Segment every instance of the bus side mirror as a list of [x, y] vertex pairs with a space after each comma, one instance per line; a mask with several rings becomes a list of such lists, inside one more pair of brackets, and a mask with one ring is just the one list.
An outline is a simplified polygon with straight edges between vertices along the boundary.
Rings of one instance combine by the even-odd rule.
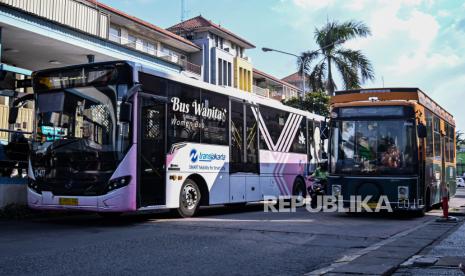
[[8, 123], [11, 124], [15, 124], [18, 116], [19, 108], [17, 107], [10, 107], [9, 114]]
[[426, 127], [423, 123], [419, 123], [417, 126], [417, 134], [419, 138], [426, 138], [427, 136], [427, 131]]
[[120, 122], [128, 123], [131, 122], [132, 108], [132, 104], [127, 102], [122, 102], [120, 106], [120, 110], [119, 119]]

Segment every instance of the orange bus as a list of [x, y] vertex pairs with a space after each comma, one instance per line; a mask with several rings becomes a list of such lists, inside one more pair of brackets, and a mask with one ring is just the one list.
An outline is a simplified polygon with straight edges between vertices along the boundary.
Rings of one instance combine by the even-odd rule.
[[333, 196], [342, 196], [344, 207], [349, 206], [352, 196], [371, 197], [367, 206], [376, 204], [381, 196], [386, 196], [394, 210], [407, 210], [418, 211], [422, 214], [433, 207], [440, 204], [443, 196], [453, 196], [456, 191], [456, 182], [455, 122], [453, 116], [418, 88], [381, 88], [338, 91], [331, 101], [330, 126], [329, 186]]

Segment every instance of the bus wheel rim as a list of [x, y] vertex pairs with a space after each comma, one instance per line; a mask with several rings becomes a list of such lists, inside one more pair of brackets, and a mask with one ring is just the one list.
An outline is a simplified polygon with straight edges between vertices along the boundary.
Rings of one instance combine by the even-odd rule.
[[192, 185], [188, 184], [183, 189], [183, 205], [188, 209], [193, 209], [196, 207], [198, 199], [198, 195], [197, 191]]

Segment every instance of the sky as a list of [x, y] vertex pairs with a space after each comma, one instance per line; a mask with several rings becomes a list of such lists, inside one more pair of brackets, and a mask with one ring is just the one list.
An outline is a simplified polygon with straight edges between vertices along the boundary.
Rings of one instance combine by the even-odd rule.
[[[199, 14], [244, 38], [255, 45], [255, 49], [247, 50], [246, 55], [252, 58], [254, 67], [280, 78], [284, 77], [296, 71], [296, 58], [272, 52], [261, 52], [263, 46], [298, 54], [304, 51], [319, 49], [314, 41], [315, 28], [322, 26], [329, 20], [343, 21], [350, 20], [363, 21], [372, 31], [371, 37], [347, 41], [343, 47], [362, 50], [371, 61], [375, 72], [375, 80], [365, 83], [361, 87], [419, 87], [454, 116], [459, 130], [465, 131], [465, 0], [340, 0], [185, 0], [188, 19]], [[102, 2], [161, 27], [166, 28], [181, 21], [181, 0], [99, 0]]]

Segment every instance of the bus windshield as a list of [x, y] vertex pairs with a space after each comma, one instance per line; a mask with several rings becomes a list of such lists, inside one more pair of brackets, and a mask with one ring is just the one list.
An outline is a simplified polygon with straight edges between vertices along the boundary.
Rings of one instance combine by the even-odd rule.
[[414, 158], [416, 151], [414, 124], [413, 120], [400, 119], [384, 120], [334, 120], [332, 126], [331, 151], [331, 172], [337, 174], [387, 175], [414, 174], [416, 170], [416, 158]]
[[128, 90], [130, 83], [127, 79], [129, 74], [118, 69], [112, 69], [107, 66], [100, 72], [97, 66], [90, 69], [83, 67], [78, 69], [40, 72], [33, 77], [36, 93], [36, 100], [35, 127], [31, 155], [31, 162], [37, 182], [41, 189], [64, 195], [95, 195], [104, 193], [105, 186], [109, 178], [125, 155], [130, 145], [130, 124], [126, 122], [119, 122], [117, 114], [123, 98]]
[[115, 115], [110, 101], [106, 103], [95, 98], [93, 100], [88, 95], [86, 98], [75, 95], [71, 93], [59, 92], [37, 95], [38, 110], [37, 115], [38, 124], [36, 141], [42, 144], [48, 142], [64, 139], [83, 138], [87, 140], [95, 146], [110, 148], [114, 145], [113, 131], [115, 123]]

